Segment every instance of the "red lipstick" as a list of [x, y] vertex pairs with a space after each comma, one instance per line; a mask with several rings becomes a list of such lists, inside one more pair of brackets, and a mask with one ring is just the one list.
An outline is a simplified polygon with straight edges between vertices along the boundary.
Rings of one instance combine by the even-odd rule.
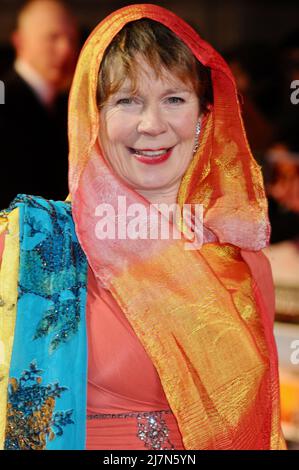
[[[139, 161], [145, 164], [152, 165], [154, 165], [162, 163], [169, 159], [172, 153], [173, 148], [170, 148], [169, 150], [160, 156], [147, 156], [136, 153], [135, 154], [133, 148], [132, 151], [132, 155]], [[153, 149], [141, 149], [138, 151], [153, 151]], [[155, 149], [155, 151], [164, 150], [164, 148], [160, 148], [162, 149]]]

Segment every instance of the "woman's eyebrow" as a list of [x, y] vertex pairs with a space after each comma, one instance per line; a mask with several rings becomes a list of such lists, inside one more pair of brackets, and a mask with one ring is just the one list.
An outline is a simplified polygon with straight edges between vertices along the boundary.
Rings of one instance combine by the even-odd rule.
[[175, 88], [170, 88], [164, 91], [163, 94], [167, 94], [178, 93], [186, 92], [190, 93], [190, 89], [189, 88], [181, 87], [173, 87]]
[[[114, 99], [112, 98], [117, 99], [121, 96], [126, 95], [142, 96], [144, 90], [142, 90], [134, 88], [128, 84], [125, 84], [113, 94], [114, 95], [109, 98]], [[181, 85], [183, 86], [173, 86], [161, 91], [160, 95], [161, 99], [169, 95], [180, 94], [190, 94], [192, 90], [188, 87], [183, 84]]]

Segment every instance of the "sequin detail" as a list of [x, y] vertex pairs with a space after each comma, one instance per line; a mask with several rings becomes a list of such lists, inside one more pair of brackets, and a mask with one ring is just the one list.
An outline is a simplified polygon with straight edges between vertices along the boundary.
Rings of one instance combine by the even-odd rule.
[[32, 295], [40, 297], [41, 305], [40, 318], [32, 340], [37, 340], [50, 334], [49, 351], [51, 355], [61, 344], [67, 342], [77, 333], [82, 314], [80, 295], [86, 288], [86, 258], [76, 237], [74, 227], [70, 224], [71, 216], [71, 205], [61, 202], [48, 201], [40, 197], [35, 197], [24, 195], [18, 195], [11, 205], [10, 210], [20, 205], [24, 208], [24, 228], [20, 234], [21, 252], [20, 257], [21, 263], [20, 270], [21, 274], [18, 287], [18, 302], [25, 296]]
[[45, 385], [41, 385], [42, 379], [40, 375], [43, 371], [38, 369], [36, 363], [32, 362], [27, 370], [23, 371], [20, 379], [11, 378], [8, 390], [8, 402], [5, 447], [6, 450], [44, 450], [46, 447], [47, 439], [51, 440], [63, 434], [63, 428], [69, 424], [75, 424], [72, 418], [73, 410], [61, 411], [54, 412], [56, 400], [68, 388], [61, 386], [57, 383]]
[[158, 410], [160, 411], [142, 412], [135, 412], [116, 414], [101, 414], [87, 415], [87, 420], [98, 419], [116, 419], [135, 418], [137, 426], [137, 437], [143, 442], [146, 449], [155, 450], [174, 450], [175, 448], [169, 438], [169, 430], [163, 416], [167, 414], [172, 414], [171, 410]]

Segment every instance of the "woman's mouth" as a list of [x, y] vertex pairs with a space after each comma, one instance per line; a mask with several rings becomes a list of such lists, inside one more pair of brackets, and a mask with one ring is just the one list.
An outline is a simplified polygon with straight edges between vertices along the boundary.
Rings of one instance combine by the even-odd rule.
[[134, 158], [143, 163], [152, 165], [161, 163], [166, 161], [171, 155], [173, 148], [172, 146], [171, 148], [149, 149], [139, 149], [129, 148], [130, 153], [132, 154]]

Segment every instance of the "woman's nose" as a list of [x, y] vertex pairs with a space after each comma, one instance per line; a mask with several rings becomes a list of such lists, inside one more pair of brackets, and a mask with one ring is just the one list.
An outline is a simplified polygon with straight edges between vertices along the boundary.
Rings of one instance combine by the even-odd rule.
[[142, 113], [136, 130], [140, 133], [144, 133], [155, 136], [167, 131], [167, 124], [158, 106], [152, 105], [153, 106], [148, 106], [144, 109]]

